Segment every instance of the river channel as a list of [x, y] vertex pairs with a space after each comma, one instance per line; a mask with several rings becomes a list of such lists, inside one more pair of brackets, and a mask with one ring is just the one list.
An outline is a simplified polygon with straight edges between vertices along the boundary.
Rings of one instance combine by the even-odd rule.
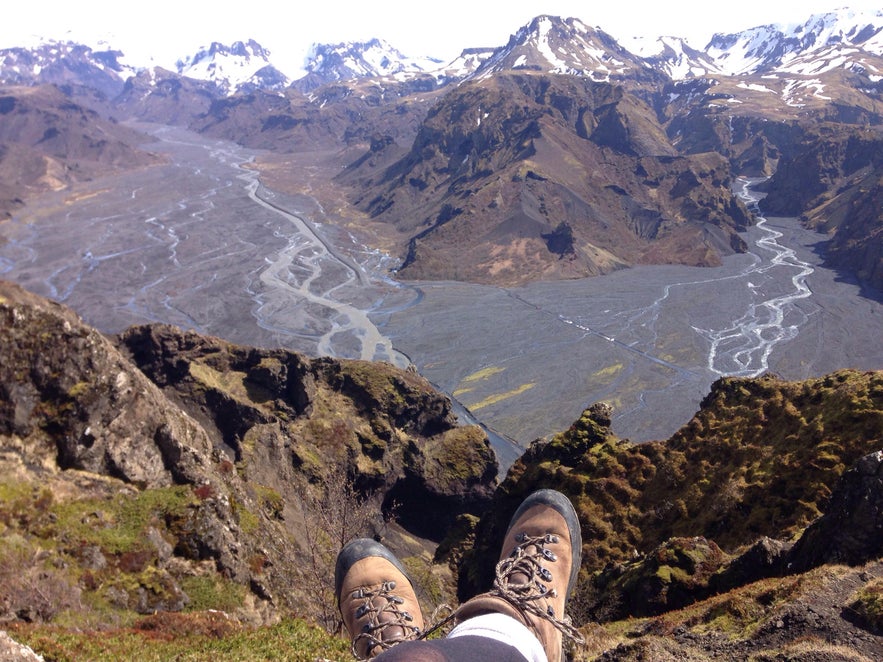
[[[404, 368], [410, 363], [457, 402], [461, 416], [480, 421], [501, 435], [494, 442], [508, 464], [518, 452], [505, 438], [522, 445], [566, 428], [586, 406], [602, 400], [614, 405], [614, 432], [637, 441], [667, 438], [693, 415], [712, 382], [722, 376], [752, 376], [771, 371], [793, 380], [844, 368], [883, 369], [883, 303], [822, 265], [819, 250], [826, 237], [803, 229], [794, 219], [762, 218], [745, 236], [750, 252], [725, 258], [720, 268], [636, 267], [598, 278], [503, 288], [448, 282], [398, 283], [389, 275], [395, 261], [323, 221], [322, 208], [312, 198], [284, 196], [261, 186], [250, 164], [256, 152], [168, 127], [148, 127], [157, 140], [147, 148], [168, 157], [168, 164], [94, 181], [36, 199], [0, 227], [0, 276], [68, 305], [100, 330], [112, 333], [136, 323], [167, 322], [244, 344], [287, 348], [308, 354], [390, 361]], [[754, 204], [749, 180], [741, 180], [739, 194]]]

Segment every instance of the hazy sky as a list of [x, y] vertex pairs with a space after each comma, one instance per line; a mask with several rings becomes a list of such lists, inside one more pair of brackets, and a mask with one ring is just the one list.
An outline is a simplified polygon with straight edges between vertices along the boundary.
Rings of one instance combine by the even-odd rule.
[[225, 43], [252, 38], [298, 68], [309, 44], [384, 38], [407, 56], [427, 55], [450, 61], [466, 46], [500, 46], [520, 27], [539, 14], [573, 16], [620, 39], [638, 35], [670, 35], [687, 37], [695, 47], [703, 47], [714, 32], [731, 32], [768, 23], [802, 23], [812, 14], [847, 6], [856, 9], [880, 10], [880, 0], [739, 0], [735, 2], [700, 0], [672, 0], [665, 2], [642, 0], [510, 0], [495, 3], [488, 0], [384, 1], [280, 0], [143, 0], [137, 4], [115, 0], [19, 0], [4, 7], [0, 21], [0, 47], [31, 45], [36, 37], [79, 40], [92, 45], [100, 38], [142, 63], [149, 54], [156, 64], [170, 65], [215, 40]]

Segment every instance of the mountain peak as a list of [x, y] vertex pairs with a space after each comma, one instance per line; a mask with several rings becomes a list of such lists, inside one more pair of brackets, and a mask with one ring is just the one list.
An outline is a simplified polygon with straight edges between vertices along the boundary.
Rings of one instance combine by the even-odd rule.
[[197, 53], [176, 63], [177, 73], [193, 79], [214, 82], [223, 93], [230, 95], [243, 90], [258, 87], [273, 90], [280, 90], [290, 84], [291, 80], [270, 63], [270, 52], [253, 39], [246, 41], [236, 41], [229, 45], [213, 41], [208, 47], [200, 49]]
[[404, 78], [436, 70], [441, 63], [436, 59], [407, 57], [385, 40], [375, 38], [364, 42], [343, 42], [335, 44], [312, 44], [303, 65], [307, 75], [297, 83], [300, 90], [307, 92], [327, 83], [368, 77], [375, 78], [391, 77]]
[[585, 76], [600, 81], [625, 78], [644, 79], [648, 76], [655, 77], [655, 72], [617, 43], [614, 38], [600, 29], [590, 27], [578, 19], [546, 15], [539, 15], [511, 36], [506, 46], [500, 48], [480, 67], [474, 76], [483, 78], [506, 69], [530, 69], [551, 73]]
[[[723, 73], [732, 75], [786, 70], [793, 73], [820, 73], [816, 62], [821, 54], [827, 61], [835, 61], [840, 68], [855, 57], [858, 50], [879, 54], [883, 51], [883, 11], [858, 11], [844, 8], [835, 11], [814, 15], [802, 24], [772, 24], [755, 27], [735, 34], [715, 34], [704, 51], [715, 60]], [[831, 50], [838, 52], [838, 57], [831, 57]]]

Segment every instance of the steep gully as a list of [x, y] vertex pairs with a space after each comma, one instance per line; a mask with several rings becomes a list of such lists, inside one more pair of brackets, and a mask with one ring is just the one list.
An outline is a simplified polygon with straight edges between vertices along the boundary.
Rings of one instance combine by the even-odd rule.
[[[504, 436], [522, 442], [566, 427], [586, 404], [603, 399], [613, 400], [617, 413], [614, 430], [637, 439], [665, 437], [688, 419], [713, 379], [721, 375], [757, 375], [771, 368], [796, 376], [841, 367], [837, 361], [857, 360], [859, 367], [881, 367], [880, 351], [872, 330], [882, 314], [879, 302], [857, 298], [855, 288], [828, 275], [818, 280], [825, 296], [809, 288], [819, 268], [805, 245], [800, 252], [779, 240], [808, 243], [805, 234], [789, 219], [762, 219], [747, 235], [754, 248], [748, 255], [729, 257], [721, 268], [639, 267], [601, 278], [505, 289], [454, 283], [399, 283], [388, 277], [392, 259], [317, 221], [322, 216], [315, 200], [289, 198], [263, 188], [248, 164], [255, 152], [167, 127], [149, 127], [159, 142], [148, 147], [167, 155], [170, 163], [39, 198], [1, 228], [7, 243], [0, 245], [0, 274], [36, 292], [67, 303], [97, 327], [110, 333], [143, 321], [165, 321], [246, 344], [287, 347], [310, 354], [392, 361], [403, 368], [412, 360], [422, 373], [503, 435], [494, 439], [507, 464], [517, 452]], [[819, 347], [847, 322], [856, 336], [837, 352]], [[738, 194], [755, 205], [748, 180], [740, 180]], [[785, 348], [799, 346], [792, 357]]]

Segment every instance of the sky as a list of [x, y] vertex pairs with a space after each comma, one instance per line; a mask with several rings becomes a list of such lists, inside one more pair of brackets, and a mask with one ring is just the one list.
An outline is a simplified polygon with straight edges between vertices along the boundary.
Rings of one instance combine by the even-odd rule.
[[706, 0], [604, 0], [509, 0], [500, 3], [480, 0], [444, 0], [424, 3], [411, 0], [291, 0], [285, 3], [275, 0], [149, 0], [137, 3], [117, 0], [26, 0], [7, 4], [0, 21], [0, 48], [32, 45], [37, 38], [68, 39], [94, 46], [101, 40], [125, 53], [134, 64], [156, 64], [168, 67], [215, 41], [226, 43], [253, 38], [272, 52], [274, 62], [285, 60], [280, 68], [300, 68], [310, 43], [334, 43], [383, 38], [408, 57], [429, 56], [450, 62], [464, 47], [499, 46], [534, 17], [543, 14], [578, 18], [591, 27], [599, 27], [624, 43], [633, 36], [678, 36], [687, 38], [694, 47], [703, 48], [714, 33], [730, 33], [768, 23], [800, 24], [812, 15], [845, 6], [855, 9], [880, 10], [880, 0], [740, 0], [736, 2], [710, 2]]

